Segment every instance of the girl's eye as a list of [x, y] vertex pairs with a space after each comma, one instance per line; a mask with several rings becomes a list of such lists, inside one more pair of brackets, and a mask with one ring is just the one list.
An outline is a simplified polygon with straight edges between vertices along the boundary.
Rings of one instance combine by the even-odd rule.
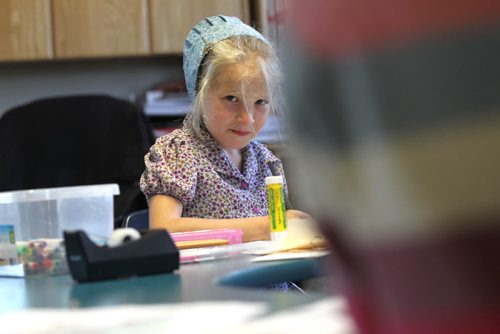
[[225, 99], [230, 102], [237, 102], [238, 100], [236, 96], [228, 95], [230, 96], [226, 96]]
[[267, 101], [263, 99], [260, 99], [255, 102], [256, 104], [257, 105], [264, 106], [268, 104], [268, 101]]

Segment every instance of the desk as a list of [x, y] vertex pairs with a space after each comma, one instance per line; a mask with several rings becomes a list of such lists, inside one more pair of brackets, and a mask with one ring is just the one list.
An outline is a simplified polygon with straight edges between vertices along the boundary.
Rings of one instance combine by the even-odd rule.
[[[179, 303], [206, 300], [235, 300], [267, 302], [272, 310], [278, 310], [319, 300], [327, 296], [327, 293], [312, 293], [308, 294], [284, 293], [257, 289], [222, 286], [217, 283], [219, 278], [233, 271], [253, 266], [262, 266], [263, 264], [250, 264], [251, 257], [239, 257], [237, 258], [182, 265], [179, 270], [169, 274], [156, 275], [79, 284], [73, 281], [70, 275], [66, 275], [46, 277], [35, 277], [27, 279], [11, 278], [0, 278], [0, 315], [6, 311], [41, 307], [56, 308], [89, 307], [110, 305], [135, 304]], [[302, 260], [294, 260], [297, 265], [303, 264]], [[274, 264], [264, 264], [279, 266], [278, 262]]]

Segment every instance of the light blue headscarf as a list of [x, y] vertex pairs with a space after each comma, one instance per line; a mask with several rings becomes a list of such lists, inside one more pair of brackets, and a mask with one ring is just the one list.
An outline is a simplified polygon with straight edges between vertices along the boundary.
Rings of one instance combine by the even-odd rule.
[[186, 85], [190, 99], [194, 100], [196, 93], [196, 83], [200, 66], [203, 59], [209, 51], [211, 46], [218, 42], [234, 36], [253, 36], [269, 44], [269, 42], [261, 34], [251, 27], [245, 24], [236, 17], [232, 17], [219, 15], [205, 18], [196, 25], [189, 33], [185, 41], [183, 53], [183, 67]]

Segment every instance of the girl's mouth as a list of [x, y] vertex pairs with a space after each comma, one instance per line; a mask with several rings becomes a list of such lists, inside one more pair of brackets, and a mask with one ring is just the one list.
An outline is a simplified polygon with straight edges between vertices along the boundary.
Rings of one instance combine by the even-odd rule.
[[241, 131], [232, 129], [231, 131], [235, 134], [239, 136], [246, 136], [250, 134], [252, 132], [246, 131]]

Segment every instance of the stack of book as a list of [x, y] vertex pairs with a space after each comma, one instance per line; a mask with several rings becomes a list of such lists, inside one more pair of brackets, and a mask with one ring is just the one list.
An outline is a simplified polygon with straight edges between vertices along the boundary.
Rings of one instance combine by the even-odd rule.
[[168, 93], [166, 94], [162, 91], [150, 91], [146, 93], [146, 100], [144, 106], [144, 113], [148, 116], [185, 116], [191, 109], [191, 103], [188, 96], [186, 92], [176, 93]]

